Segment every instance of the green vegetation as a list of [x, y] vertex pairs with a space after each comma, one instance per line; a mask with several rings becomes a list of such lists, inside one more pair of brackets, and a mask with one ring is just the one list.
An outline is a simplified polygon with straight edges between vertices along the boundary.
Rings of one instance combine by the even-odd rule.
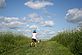
[[26, 37], [22, 35], [14, 34], [16, 33], [6, 32], [0, 32], [0, 55], [73, 55], [70, 50], [66, 47], [65, 47], [61, 44], [60, 44], [55, 41], [42, 41], [42, 42], [37, 44], [37, 47], [30, 47], [30, 45], [31, 39]]
[[28, 43], [29, 43], [30, 39], [22, 35], [18, 35], [10, 32], [0, 32], [0, 54], [7, 52], [7, 51], [15, 49], [15, 48], [19, 48], [19, 47], [24, 45]]
[[73, 31], [69, 32], [65, 31], [67, 32], [62, 32], [55, 36], [51, 39], [46, 41], [42, 41], [42, 42], [37, 44], [37, 47], [30, 47], [31, 39], [26, 37], [27, 36], [25, 36], [21, 34], [9, 32], [0, 32], [0, 55], [82, 55], [82, 31]]
[[62, 44], [66, 47], [69, 48], [72, 53], [74, 53], [74, 55], [82, 55], [82, 31], [73, 31], [69, 32], [65, 31], [67, 32], [62, 32], [60, 33], [56, 36], [51, 39], [51, 41], [54, 40], [52, 41], [56, 41], [61, 44]]

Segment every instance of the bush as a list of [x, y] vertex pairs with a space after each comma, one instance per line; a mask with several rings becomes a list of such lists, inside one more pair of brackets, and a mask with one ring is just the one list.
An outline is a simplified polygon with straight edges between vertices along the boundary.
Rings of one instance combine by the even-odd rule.
[[13, 33], [11, 32], [0, 32], [0, 54], [10, 50], [24, 45], [28, 43], [29, 43], [30, 39], [22, 35]]
[[70, 49], [71, 51], [72, 52], [76, 55], [82, 55], [82, 31], [74, 31], [76, 32], [72, 31], [74, 32], [64, 32], [60, 33], [56, 36], [51, 39], [52, 40], [56, 41], [61, 44], [62, 44]]

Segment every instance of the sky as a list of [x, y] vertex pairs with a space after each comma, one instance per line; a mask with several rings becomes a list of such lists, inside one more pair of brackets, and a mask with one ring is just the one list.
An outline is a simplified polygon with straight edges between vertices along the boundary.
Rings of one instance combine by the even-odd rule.
[[20, 33], [25, 35], [31, 37], [32, 35], [33, 30], [36, 30], [38, 34], [38, 36], [37, 34], [38, 39], [45, 39], [50, 38], [57, 34], [59, 32], [61, 32], [65, 30], [69, 30], [74, 28], [78, 26], [78, 25], [81, 26], [82, 26], [82, 0], [0, 0], [0, 31], [11, 31]]

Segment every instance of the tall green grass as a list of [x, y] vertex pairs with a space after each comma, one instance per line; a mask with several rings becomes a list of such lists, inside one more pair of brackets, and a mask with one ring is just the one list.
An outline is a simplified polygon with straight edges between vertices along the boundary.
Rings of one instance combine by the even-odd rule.
[[26, 44], [29, 43], [30, 39], [24, 36], [24, 35], [12, 33], [13, 32], [0, 32], [0, 54], [6, 52], [10, 50], [14, 50], [12, 49], [17, 48]]
[[69, 49], [60, 44], [55, 41], [41, 41], [38, 45], [37, 43], [37, 47], [30, 47], [30, 44], [29, 44], [31, 41], [31, 39], [24, 36], [25, 35], [20, 35], [15, 33], [9, 32], [0, 32], [0, 55], [73, 55], [73, 52], [72, 54], [70, 50], [69, 52]]
[[51, 40], [56, 41], [61, 44], [62, 44], [71, 50], [71, 52], [72, 52], [76, 55], [82, 55], [82, 30], [80, 31], [73, 31], [69, 32], [67, 31], [59, 33], [58, 35], [53, 37]]

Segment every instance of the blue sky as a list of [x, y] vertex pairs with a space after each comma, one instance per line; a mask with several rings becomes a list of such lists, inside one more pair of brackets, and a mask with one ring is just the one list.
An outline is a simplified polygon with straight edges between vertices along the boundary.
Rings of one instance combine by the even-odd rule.
[[1, 32], [3, 30], [9, 30], [25, 34], [26, 35], [31, 36], [32, 31], [35, 29], [37, 30], [38, 34], [38, 38], [49, 38], [56, 34], [58, 33], [56, 32], [60, 32], [66, 29], [71, 29], [75, 27], [79, 24], [82, 25], [82, 0], [0, 0], [0, 28]]

